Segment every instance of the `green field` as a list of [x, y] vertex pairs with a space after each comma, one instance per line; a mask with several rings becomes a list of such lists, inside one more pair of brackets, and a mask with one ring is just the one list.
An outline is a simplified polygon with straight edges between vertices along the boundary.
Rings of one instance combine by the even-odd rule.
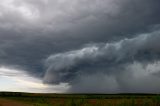
[[0, 95], [0, 106], [41, 106], [160, 106], [160, 95], [158, 94], [46, 94], [28, 93], [9, 92], [1, 92]]

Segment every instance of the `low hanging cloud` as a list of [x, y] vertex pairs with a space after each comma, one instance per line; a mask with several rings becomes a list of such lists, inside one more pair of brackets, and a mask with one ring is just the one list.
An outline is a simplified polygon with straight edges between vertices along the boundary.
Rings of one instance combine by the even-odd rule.
[[[67, 84], [68, 92], [124, 92], [137, 91], [144, 88], [140, 85], [147, 86], [147, 84], [139, 84], [145, 81], [154, 82], [152, 87], [145, 88], [144, 91], [155, 91], [159, 88], [157, 83], [159, 79], [158, 76], [160, 72], [154, 70], [158, 70], [159, 58], [159, 42], [160, 10], [160, 0], [133, 0], [135, 1], [127, 0], [1, 0], [0, 7], [0, 66], [13, 69], [18, 71], [18, 73], [25, 74], [41, 81], [52, 86], [63, 83]], [[136, 73], [140, 72], [145, 74], [148, 66], [154, 67], [153, 68], [154, 73], [147, 73], [148, 76], [138, 76], [142, 81], [138, 81], [136, 79], [132, 72]], [[143, 71], [135, 71], [133, 67], [137, 68]], [[6, 74], [13, 75], [12, 70]], [[128, 75], [130, 75], [130, 80], [126, 80]], [[102, 81], [104, 83], [98, 83]], [[62, 90], [64, 93], [66, 90]], [[156, 82], [152, 80], [157, 80]], [[132, 82], [133, 84], [128, 84]]]
[[[160, 88], [160, 86], [157, 85], [160, 79], [152, 73], [159, 73], [160, 71], [156, 69], [159, 62], [160, 56], [159, 57], [160, 49], [159, 50], [160, 44], [159, 42], [160, 38], [160, 31], [157, 30], [152, 32], [144, 34], [141, 34], [136, 37], [128, 39], [124, 39], [117, 42], [107, 43], [95, 44], [91, 44], [88, 46], [81, 49], [63, 53], [55, 54], [47, 58], [46, 63], [47, 70], [44, 77], [44, 83], [51, 83], [55, 84], [63, 82], [64, 83], [69, 83], [73, 87], [73, 90], [77, 90], [78, 87], [83, 86], [81, 90], [84, 92], [92, 91], [92, 89], [94, 93], [96, 90], [102, 92], [107, 92], [108, 90], [103, 88], [103, 87], [107, 88], [111, 88], [115, 91], [120, 91], [127, 92], [123, 87], [127, 86], [131, 87], [131, 91], [135, 91], [139, 89], [140, 91], [144, 90], [144, 92], [149, 91], [145, 89], [156, 91], [154, 88], [156, 89]], [[130, 85], [129, 78], [134, 78], [130, 81], [137, 81], [136, 77], [138, 77], [140, 81], [137, 85], [133, 86], [136, 82]], [[153, 82], [152, 86], [144, 84], [144, 86], [139, 85], [147, 82], [146, 81]], [[98, 82], [105, 84], [102, 88], [98, 89], [99, 85]], [[146, 72], [150, 66], [153, 66], [150, 73]], [[138, 74], [144, 71], [142, 76]], [[124, 84], [121, 89], [121, 83]], [[135, 77], [132, 73], [136, 73]], [[146, 73], [149, 75], [145, 76], [145, 74]], [[85, 85], [91, 85], [89, 87]], [[128, 93], [130, 91], [128, 87]], [[92, 83], [93, 85], [95, 87], [92, 87]], [[138, 88], [143, 88], [141, 90]], [[86, 80], [83, 79], [87, 79], [87, 83]]]

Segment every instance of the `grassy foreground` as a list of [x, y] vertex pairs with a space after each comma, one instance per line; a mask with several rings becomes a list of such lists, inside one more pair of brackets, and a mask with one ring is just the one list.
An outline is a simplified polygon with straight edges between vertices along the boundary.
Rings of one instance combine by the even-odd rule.
[[[160, 95], [158, 94], [46, 94], [28, 93], [9, 92], [1, 92], [0, 95], [0, 106], [14, 106], [13, 103], [16, 106], [160, 106]], [[6, 104], [3, 102], [7, 102]]]

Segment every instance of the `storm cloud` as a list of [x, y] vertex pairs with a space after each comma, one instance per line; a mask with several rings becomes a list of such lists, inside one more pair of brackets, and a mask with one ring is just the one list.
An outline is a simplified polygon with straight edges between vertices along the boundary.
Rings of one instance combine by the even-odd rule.
[[[160, 72], [158, 70], [160, 46], [159, 40], [160, 40], [160, 14], [159, 0], [113, 0], [67, 0], [2, 0], [0, 4], [0, 66], [11, 67], [15, 69], [22, 70], [29, 74], [30, 76], [41, 79], [46, 84], [56, 85], [62, 83], [70, 84], [67, 92], [124, 92], [159, 92], [159, 87], [158, 85]], [[148, 86], [147, 82], [151, 82], [152, 86]]]
[[[160, 72], [160, 70], [157, 70], [158, 65], [154, 65], [159, 63], [159, 59], [160, 59], [159, 55], [160, 51], [159, 48], [160, 32], [159, 30], [150, 33], [142, 34], [134, 38], [128, 39], [124, 39], [117, 42], [102, 44], [93, 44], [83, 48], [82, 49], [59, 54], [55, 54], [51, 56], [46, 60], [46, 64], [48, 68], [48, 69], [44, 77], [44, 81], [48, 83], [56, 83], [65, 82], [77, 85], [78, 82], [75, 83], [74, 80], [77, 80], [77, 78], [82, 77], [83, 78], [83, 83], [86, 83], [86, 81], [91, 81], [88, 85], [92, 85], [92, 83], [94, 83], [96, 87], [92, 87], [90, 88], [98, 89], [99, 85], [96, 85], [99, 82], [93, 81], [97, 78], [98, 81], [102, 83], [106, 81], [110, 82], [110, 84], [105, 85], [104, 84], [102, 88], [99, 89], [103, 89], [103, 87], [110, 87], [114, 85], [115, 84], [111, 82], [114, 81], [119, 85], [115, 85], [117, 88], [117, 86], [121, 87], [121, 83], [123, 82], [124, 77], [128, 77], [124, 80], [123, 86], [122, 87], [126, 86], [131, 83], [126, 83], [128, 82], [128, 78], [132, 78], [133, 77], [132, 82], [136, 81], [136, 77], [140, 77], [141, 71], [144, 71], [142, 75], [146, 73], [149, 75], [149, 76], [144, 76], [145, 79], [149, 77], [149, 82], [150, 81], [156, 83], [153, 88], [159, 89], [160, 86], [156, 85], [157, 83], [158, 85], [159, 80], [159, 76], [155, 76], [155, 74]], [[146, 86], [141, 86], [142, 88], [141, 89], [145, 91], [145, 88], [150, 88], [150, 85]], [[154, 78], [153, 76], [158, 79], [156, 81], [150, 78], [151, 75]], [[153, 67], [149, 69], [146, 69], [150, 66], [148, 65], [153, 65]], [[133, 87], [131, 88], [137, 90], [135, 89], [141, 85]], [[107, 89], [106, 89], [103, 90], [98, 90], [102, 92], [107, 91]], [[110, 81], [110, 77], [116, 78]], [[131, 76], [135, 74], [131, 74], [134, 73], [138, 75]], [[153, 90], [152, 85], [150, 90]], [[98, 76], [100, 72], [102, 75]], [[87, 92], [92, 90], [90, 90], [86, 91], [86, 90], [83, 90]], [[85, 81], [84, 78], [88, 77]], [[125, 76], [126, 72], [128, 74]], [[120, 89], [118, 90], [124, 90], [122, 89], [118, 88]], [[80, 79], [80, 83], [82, 83], [81, 81]], [[141, 83], [145, 83], [143, 81]], [[134, 85], [136, 82], [132, 84]], [[124, 92], [128, 90], [126, 88], [126, 90]], [[104, 79], [107, 78], [109, 79]]]

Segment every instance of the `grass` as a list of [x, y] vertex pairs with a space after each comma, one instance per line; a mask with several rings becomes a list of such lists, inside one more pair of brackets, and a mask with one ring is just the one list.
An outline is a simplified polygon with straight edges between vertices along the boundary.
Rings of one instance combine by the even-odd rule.
[[6, 92], [8, 93], [0, 93], [0, 98], [4, 98], [9, 100], [20, 101], [24, 103], [25, 104], [29, 104], [29, 106], [160, 106], [160, 95], [148, 94], [122, 94], [108, 95], [102, 94], [104, 95], [92, 94], [39, 94], [21, 93], [10, 93]]

